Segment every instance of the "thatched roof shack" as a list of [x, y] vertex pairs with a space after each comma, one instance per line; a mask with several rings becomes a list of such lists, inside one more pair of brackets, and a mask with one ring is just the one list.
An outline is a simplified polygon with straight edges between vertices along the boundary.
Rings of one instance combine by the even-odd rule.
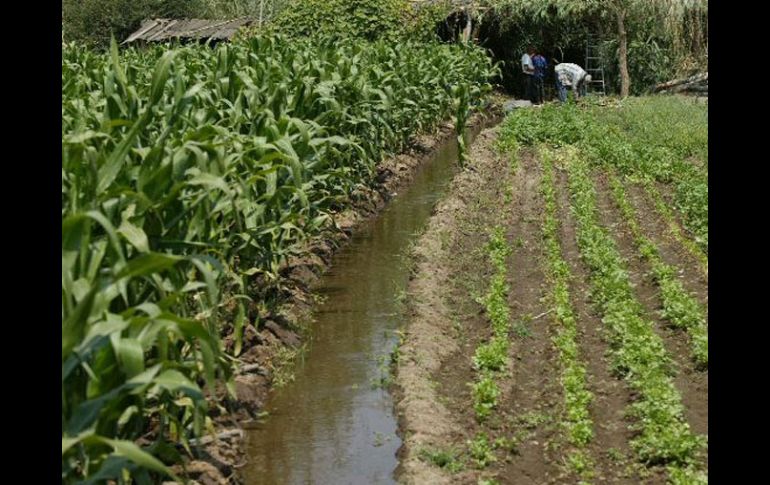
[[181, 19], [151, 19], [143, 21], [140, 28], [126, 39], [122, 44], [137, 43], [164, 42], [175, 40], [184, 41], [218, 41], [231, 39], [239, 29], [255, 24], [256, 20], [251, 18], [243, 18], [227, 20]]

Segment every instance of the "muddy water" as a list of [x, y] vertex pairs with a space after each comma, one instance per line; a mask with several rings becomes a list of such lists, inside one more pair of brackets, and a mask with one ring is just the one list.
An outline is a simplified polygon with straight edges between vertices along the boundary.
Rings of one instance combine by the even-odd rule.
[[336, 254], [330, 270], [319, 281], [316, 290], [327, 299], [316, 309], [312, 342], [303, 362], [297, 366], [295, 380], [272, 394], [266, 406], [269, 416], [263, 423], [248, 431], [246, 444], [250, 462], [241, 473], [247, 484], [395, 484], [393, 475], [398, 463], [396, 453], [401, 444], [391, 395], [381, 381], [389, 375], [389, 359], [397, 341], [396, 331], [401, 324], [399, 297], [405, 290], [409, 275], [404, 253], [426, 222], [457, 168], [457, 144], [453, 136], [425, 163], [408, 188], [391, 200], [387, 208], [354, 236], [351, 242]]

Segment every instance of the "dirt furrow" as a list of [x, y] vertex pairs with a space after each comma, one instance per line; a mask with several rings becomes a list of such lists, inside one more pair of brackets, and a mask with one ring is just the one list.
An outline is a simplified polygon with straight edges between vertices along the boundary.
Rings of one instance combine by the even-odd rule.
[[581, 260], [576, 240], [576, 222], [571, 212], [566, 172], [559, 170], [556, 179], [561, 235], [562, 256], [568, 264], [572, 275], [570, 294], [580, 330], [578, 343], [589, 374], [588, 379], [589, 388], [595, 396], [590, 408], [595, 434], [590, 447], [592, 456], [596, 461], [596, 483], [629, 484], [640, 483], [641, 479], [630, 464], [634, 461], [629, 442], [633, 435], [624, 411], [632, 398], [630, 390], [622, 381], [611, 374], [607, 353], [608, 347], [604, 337], [604, 326], [589, 302], [589, 272]]
[[562, 438], [557, 426], [563, 397], [558, 377], [560, 373], [556, 352], [553, 344], [549, 318], [543, 314], [547, 309], [543, 301], [545, 277], [542, 264], [543, 257], [541, 224], [544, 205], [539, 187], [542, 175], [540, 166], [530, 149], [520, 152], [518, 172], [513, 181], [514, 200], [510, 208], [512, 220], [508, 230], [508, 238], [513, 250], [510, 260], [509, 271], [510, 280], [509, 305], [514, 323], [511, 350], [512, 364], [511, 375], [502, 386], [506, 390], [500, 408], [509, 426], [508, 433], [519, 438], [518, 455], [505, 465], [498, 476], [501, 483], [554, 483], [561, 475], [558, 447]]
[[658, 248], [663, 261], [681, 270], [680, 278], [684, 287], [695, 295], [702, 304], [707, 305], [708, 301], [708, 280], [701, 270], [701, 262], [676, 241], [670, 233], [667, 222], [659, 215], [645, 190], [637, 184], [629, 183], [624, 183], [629, 200], [635, 209], [638, 222], [647, 237], [651, 239]]
[[474, 298], [483, 294], [491, 269], [483, 251], [490, 227], [499, 222], [506, 178], [498, 175], [507, 171], [506, 160], [494, 153], [492, 146], [497, 129], [483, 131], [472, 146], [468, 170], [461, 172], [452, 182], [446, 197], [438, 205], [413, 253], [417, 262], [414, 275], [407, 290], [409, 317], [397, 366], [397, 407], [404, 444], [401, 450], [401, 465], [396, 473], [401, 483], [476, 483], [474, 469], [454, 472], [440, 467], [426, 456], [430, 453], [459, 453], [477, 432], [468, 383], [473, 381], [471, 359], [477, 344], [490, 336], [490, 327]]
[[632, 236], [613, 201], [607, 179], [602, 173], [594, 177], [597, 194], [597, 201], [601, 222], [613, 235], [621, 255], [626, 260], [629, 278], [634, 287], [637, 299], [643, 305], [650, 320], [654, 322], [656, 331], [661, 337], [674, 365], [676, 374], [674, 381], [681, 395], [687, 419], [694, 433], [708, 434], [708, 371], [697, 371], [691, 359], [687, 334], [681, 330], [673, 329], [660, 317], [661, 302], [660, 295], [647, 266], [642, 260], [635, 247]]

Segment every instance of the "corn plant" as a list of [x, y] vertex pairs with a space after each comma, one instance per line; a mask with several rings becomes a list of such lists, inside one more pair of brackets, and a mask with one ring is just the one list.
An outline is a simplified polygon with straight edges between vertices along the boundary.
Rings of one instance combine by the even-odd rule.
[[108, 53], [97, 53], [72, 43], [62, 49], [62, 482], [120, 480], [157, 481], [180, 456], [173, 442], [189, 449], [189, 439], [209, 427], [205, 391], [211, 394], [217, 381], [229, 388], [233, 356], [225, 354], [219, 336], [234, 331], [238, 353], [244, 325], [257, 324], [260, 314], [247, 321], [246, 305], [270, 309], [285, 295], [281, 270], [309, 239], [331, 229], [331, 215], [349, 205], [357, 189], [376, 183], [376, 166], [384, 156], [404, 149], [413, 133], [434, 130], [452, 111], [452, 87], [463, 84], [479, 96], [489, 90], [490, 61], [480, 49], [435, 44], [290, 40], [268, 34], [213, 48], [202, 46], [118, 50], [114, 42]]

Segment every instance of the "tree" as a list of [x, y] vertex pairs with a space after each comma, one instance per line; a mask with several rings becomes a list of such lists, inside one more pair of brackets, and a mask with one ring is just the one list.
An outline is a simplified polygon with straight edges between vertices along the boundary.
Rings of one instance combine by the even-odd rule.
[[97, 46], [106, 47], [113, 35], [120, 41], [126, 37], [137, 28], [142, 20], [149, 17], [179, 18], [196, 16], [201, 12], [202, 6], [201, 0], [64, 0], [62, 4], [63, 36], [67, 41], [74, 40], [89, 42]]
[[[501, 11], [506, 10], [511, 13], [534, 19], [545, 20], [564, 20], [576, 17], [594, 17], [600, 19], [614, 20], [615, 26], [615, 34], [618, 45], [618, 65], [621, 86], [620, 93], [623, 98], [629, 95], [631, 86], [631, 79], [629, 75], [628, 44], [628, 27], [631, 20], [647, 18], [651, 16], [665, 29], [672, 33], [674, 38], [678, 35], [682, 36], [681, 25], [692, 11], [707, 11], [707, 0], [481, 0], [482, 3]], [[700, 40], [700, 32], [694, 32], [695, 38]]]
[[632, 5], [637, 0], [613, 0], [610, 3], [610, 9], [612, 10], [617, 22], [617, 33], [619, 45], [619, 57], [618, 61], [621, 81], [621, 90], [620, 95], [625, 98], [629, 95], [630, 89], [630, 79], [628, 69], [628, 39], [626, 27], [626, 19], [628, 12]]
[[248, 16], [263, 20], [267, 20], [274, 16], [290, 0], [62, 0], [63, 39], [89, 42], [97, 46], [106, 47], [113, 34], [120, 42], [138, 27], [143, 19], [152, 17], [167, 18], [204, 18], [225, 19]]
[[[596, 3], [594, 8], [603, 6], [615, 17], [617, 25], [617, 38], [619, 45], [618, 64], [621, 81], [621, 97], [628, 97], [630, 90], [630, 80], [628, 66], [628, 41], [627, 22], [630, 16], [641, 18], [650, 15], [658, 21], [661, 26], [676, 34], [682, 34], [678, 30], [684, 22], [691, 11], [702, 11], [707, 9], [707, 0], [612, 0], [608, 2], [595, 0], [588, 0], [592, 3]], [[699, 39], [700, 32], [692, 32]], [[673, 35], [674, 40], [678, 39], [679, 35]]]

